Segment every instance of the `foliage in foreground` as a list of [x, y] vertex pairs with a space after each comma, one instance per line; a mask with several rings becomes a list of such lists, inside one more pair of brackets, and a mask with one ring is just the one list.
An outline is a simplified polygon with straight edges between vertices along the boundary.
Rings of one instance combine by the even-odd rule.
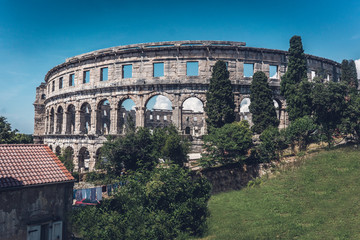
[[202, 155], [202, 159], [200, 160], [200, 164], [205, 167], [208, 167], [235, 162], [243, 161], [245, 156], [252, 145], [252, 133], [249, 128], [249, 125], [247, 121], [243, 121], [239, 122], [235, 122], [230, 124], [226, 124], [220, 128], [214, 128], [208, 135], [204, 136], [204, 146], [205, 151]]
[[184, 169], [176, 165], [172, 165], [167, 168], [160, 168], [156, 169], [151, 172], [141, 173], [135, 173], [126, 177], [127, 184], [119, 189], [114, 198], [103, 200], [98, 207], [87, 207], [76, 210], [72, 216], [72, 222], [73, 230], [81, 235], [86, 239], [154, 239], [173, 239], [179, 236], [186, 235], [201, 235], [206, 229], [206, 218], [208, 214], [207, 202], [210, 197], [210, 183], [204, 178], [191, 179], [189, 170]]
[[105, 169], [109, 175], [116, 176], [120, 176], [123, 169], [134, 171], [140, 170], [145, 171], [150, 171], [155, 168], [158, 163], [160, 158], [179, 165], [182, 166], [187, 162], [188, 143], [180, 138], [178, 132], [174, 126], [171, 126], [166, 128], [154, 130], [153, 135], [148, 128], [138, 128], [137, 130], [127, 132], [124, 136], [114, 139], [110, 139], [106, 142], [104, 144], [101, 150], [101, 158], [97, 166], [98, 168]]
[[286, 171], [274, 178], [264, 180], [256, 187], [214, 195], [210, 198], [209, 205], [211, 213], [209, 220], [209, 231], [205, 239], [360, 239], [360, 219], [357, 214], [360, 212], [359, 197], [360, 187], [358, 183], [360, 172], [359, 150], [349, 147], [323, 152], [312, 158], [306, 160], [298, 169]]

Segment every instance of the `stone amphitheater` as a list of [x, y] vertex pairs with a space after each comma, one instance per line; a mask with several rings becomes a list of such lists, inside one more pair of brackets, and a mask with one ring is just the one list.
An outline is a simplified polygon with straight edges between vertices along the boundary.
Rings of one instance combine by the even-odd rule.
[[[280, 129], [288, 124], [285, 102], [279, 91], [281, 77], [287, 70], [287, 51], [249, 47], [243, 42], [217, 41], [172, 41], [121, 46], [99, 50], [69, 58], [63, 63], [51, 69], [45, 76], [45, 81], [36, 89], [34, 135], [35, 143], [46, 143], [54, 152], [59, 153], [65, 148], [72, 151], [76, 171], [89, 171], [93, 170], [102, 145], [108, 135], [115, 136], [123, 134], [130, 119], [136, 126], [153, 128], [174, 124], [182, 135], [187, 135], [192, 142], [194, 151], [198, 151], [201, 138], [206, 132], [205, 114], [202, 107], [206, 104], [206, 92], [211, 78], [212, 68], [217, 60], [226, 61], [232, 84], [236, 106], [235, 111], [238, 120], [246, 119], [251, 122], [251, 115], [248, 110], [251, 79], [254, 72], [263, 71], [269, 78], [269, 83], [273, 91], [273, 97], [280, 123]], [[324, 71], [327, 81], [338, 81], [340, 74], [340, 64], [334, 61], [306, 54], [308, 67], [308, 79], [312, 80], [318, 71]]]

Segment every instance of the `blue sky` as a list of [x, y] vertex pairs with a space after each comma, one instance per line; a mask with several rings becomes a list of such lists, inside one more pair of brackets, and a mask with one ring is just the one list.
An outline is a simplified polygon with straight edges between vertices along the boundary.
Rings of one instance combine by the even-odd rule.
[[288, 50], [289, 40], [294, 34], [302, 36], [305, 52], [340, 62], [344, 59], [360, 59], [360, 0], [344, 1], [267, 1], [155, 1], [98, 1], [86, 0], [40, 1], [0, 0], [0, 115], [5, 116], [13, 127], [24, 133], [33, 133], [33, 105], [36, 87], [42, 82], [47, 71], [56, 65], [64, 62], [66, 58], [94, 50], [115, 46], [138, 43], [175, 40], [217, 40], [244, 41], [248, 46]]

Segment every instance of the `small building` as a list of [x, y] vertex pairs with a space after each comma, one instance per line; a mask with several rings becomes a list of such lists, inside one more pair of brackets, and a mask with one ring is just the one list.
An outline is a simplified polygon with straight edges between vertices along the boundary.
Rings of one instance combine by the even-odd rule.
[[71, 210], [74, 179], [61, 162], [55, 155], [48, 146], [37, 144], [0, 144], [0, 239], [5, 240], [38, 240], [42, 239], [51, 240], [60, 240], [69, 238], [66, 214]]

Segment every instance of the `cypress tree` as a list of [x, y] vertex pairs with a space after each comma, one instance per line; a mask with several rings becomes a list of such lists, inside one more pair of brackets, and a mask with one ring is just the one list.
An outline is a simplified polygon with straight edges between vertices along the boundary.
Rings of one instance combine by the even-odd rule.
[[278, 127], [279, 121], [277, 118], [276, 111], [273, 101], [272, 96], [272, 91], [267, 81], [268, 80], [264, 72], [259, 71], [254, 74], [250, 90], [252, 91], [250, 97], [251, 103], [249, 108], [252, 115], [252, 119], [253, 123], [252, 130], [259, 134], [269, 127]]
[[342, 62], [341, 67], [341, 79], [344, 83], [345, 82], [351, 87], [355, 89], [359, 88], [358, 87], [358, 83], [356, 67], [355, 63], [353, 60], [349, 60], [349, 61], [344, 59]]
[[206, 94], [207, 103], [204, 109], [207, 114], [207, 118], [206, 121], [208, 125], [208, 128], [211, 132], [211, 128], [219, 128], [228, 123], [232, 123], [235, 119], [235, 115], [234, 110], [235, 108], [233, 92], [231, 83], [229, 79], [229, 73], [226, 66], [225, 62], [221, 61], [217, 61], [213, 69], [212, 76], [210, 80], [209, 90]]
[[281, 80], [281, 84], [280, 88], [281, 92], [285, 98], [287, 103], [288, 111], [290, 120], [294, 120], [300, 117], [311, 115], [311, 100], [310, 95], [308, 91], [311, 87], [307, 79], [307, 65], [306, 56], [303, 49], [301, 38], [300, 36], [293, 36], [290, 40], [289, 57], [288, 68]]

